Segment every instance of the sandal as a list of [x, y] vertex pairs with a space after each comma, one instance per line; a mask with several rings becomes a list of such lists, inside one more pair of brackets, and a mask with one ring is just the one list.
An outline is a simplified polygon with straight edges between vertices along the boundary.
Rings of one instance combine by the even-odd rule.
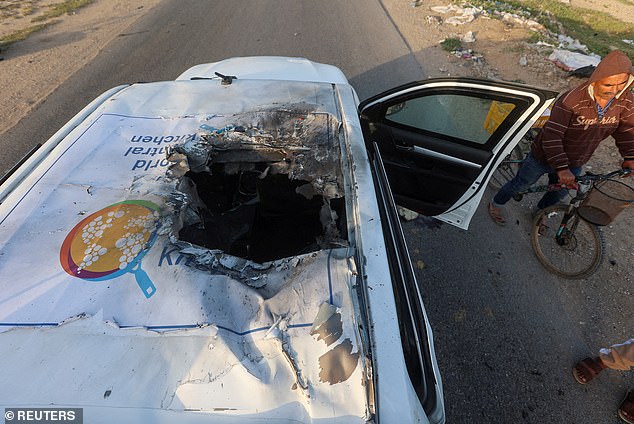
[[573, 367], [572, 371], [574, 379], [580, 384], [586, 384], [595, 378], [605, 367], [601, 362], [599, 358], [589, 358], [589, 357], [580, 361]]
[[494, 205], [491, 201], [488, 206], [488, 211], [489, 215], [494, 222], [499, 225], [503, 226], [506, 224], [506, 220], [504, 216], [502, 208], [494, 206]]
[[634, 424], [634, 388], [627, 393], [625, 398], [619, 407], [618, 412], [619, 417], [625, 422], [629, 424]]

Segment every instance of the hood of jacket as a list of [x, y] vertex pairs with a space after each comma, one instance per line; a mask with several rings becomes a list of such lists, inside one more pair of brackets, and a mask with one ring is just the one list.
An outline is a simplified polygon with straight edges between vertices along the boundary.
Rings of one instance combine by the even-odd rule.
[[603, 58], [589, 78], [588, 83], [592, 83], [607, 77], [618, 74], [625, 73], [632, 75], [633, 74], [632, 63], [628, 56], [622, 52], [616, 50], [611, 52]]

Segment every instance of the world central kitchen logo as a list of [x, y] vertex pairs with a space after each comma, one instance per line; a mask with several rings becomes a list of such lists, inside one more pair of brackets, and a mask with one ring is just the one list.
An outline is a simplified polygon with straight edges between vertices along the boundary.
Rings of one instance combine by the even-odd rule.
[[158, 205], [148, 201], [138, 200], [129, 200], [113, 204], [90, 215], [77, 224], [67, 235], [60, 250], [60, 264], [69, 275], [91, 282], [99, 282], [114, 279], [128, 273], [134, 274], [136, 281], [146, 298], [150, 298], [156, 292], [156, 288], [145, 271], [141, 267], [141, 262], [156, 240], [160, 217]]

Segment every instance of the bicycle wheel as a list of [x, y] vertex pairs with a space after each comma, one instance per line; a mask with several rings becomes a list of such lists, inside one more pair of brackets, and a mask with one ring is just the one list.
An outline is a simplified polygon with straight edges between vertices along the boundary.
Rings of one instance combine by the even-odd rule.
[[500, 164], [493, 173], [488, 184], [493, 190], [498, 190], [509, 181], [514, 178], [524, 158], [524, 153], [521, 146], [517, 145], [511, 152]]
[[566, 278], [577, 279], [586, 277], [594, 273], [603, 261], [604, 245], [603, 236], [599, 227], [584, 220], [575, 212], [568, 220], [560, 235], [558, 234], [568, 207], [564, 205], [555, 205], [540, 212], [534, 219], [531, 234], [531, 244], [538, 259], [545, 268], [556, 275]]

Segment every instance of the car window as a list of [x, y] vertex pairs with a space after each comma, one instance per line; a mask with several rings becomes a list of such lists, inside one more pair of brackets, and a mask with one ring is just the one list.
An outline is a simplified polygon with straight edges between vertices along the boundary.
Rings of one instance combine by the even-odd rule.
[[482, 145], [486, 144], [490, 137], [504, 120], [515, 108], [514, 104], [481, 97], [450, 94], [445, 93], [413, 98], [389, 107], [386, 113], [386, 120], [399, 124], [455, 138]]

